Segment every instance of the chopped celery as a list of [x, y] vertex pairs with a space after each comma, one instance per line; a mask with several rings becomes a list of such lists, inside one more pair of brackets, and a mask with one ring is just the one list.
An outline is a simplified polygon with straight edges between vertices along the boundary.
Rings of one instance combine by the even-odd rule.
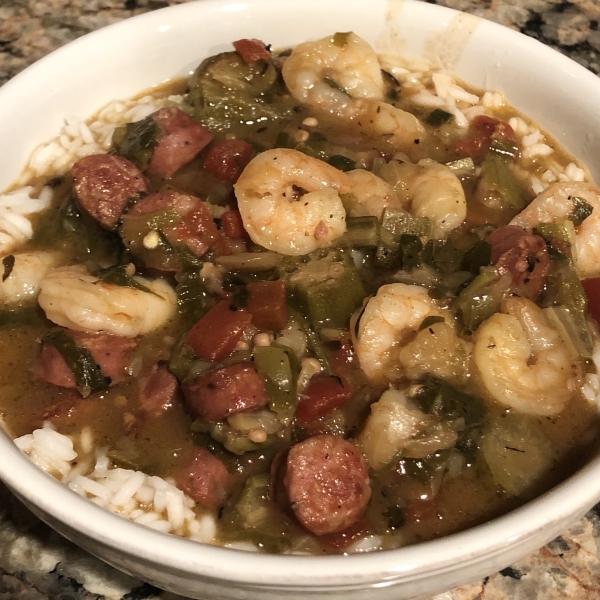
[[409, 213], [397, 209], [393, 209], [388, 207], [383, 212], [381, 220], [381, 226], [390, 232], [393, 236], [398, 237], [403, 234], [408, 234], [418, 236], [423, 236], [430, 237], [433, 231], [433, 224], [429, 218], [413, 216]]
[[492, 252], [491, 244], [484, 240], [479, 240], [468, 250], [464, 257], [463, 263], [463, 267], [474, 275], [478, 275], [482, 267], [489, 266], [491, 262]]
[[400, 238], [400, 248], [402, 252], [402, 268], [407, 271], [411, 271], [421, 263], [420, 253], [423, 248], [423, 245], [419, 237], [409, 234], [402, 234]]
[[329, 375], [334, 374], [328, 360], [323, 346], [319, 337], [307, 317], [306, 317], [300, 312], [290, 308], [289, 311], [290, 318], [298, 323], [306, 335], [309, 347], [322, 366], [322, 373], [325, 375]]
[[481, 185], [486, 191], [499, 197], [503, 208], [510, 209], [517, 212], [523, 210], [527, 204], [527, 197], [524, 187], [513, 172], [507, 160], [493, 153], [488, 153], [481, 166]]
[[572, 261], [572, 244], [575, 237], [575, 227], [573, 222], [569, 220], [561, 220], [547, 223], [540, 223], [534, 228], [533, 233], [542, 237], [545, 241], [551, 245], [551, 249], [555, 251], [550, 253], [551, 258], [561, 258], [561, 255]]
[[444, 241], [429, 240], [425, 247], [422, 258], [425, 263], [433, 267], [442, 274], [451, 274], [460, 270], [465, 254], [449, 239]]
[[473, 332], [478, 328], [481, 323], [500, 310], [501, 302], [505, 291], [502, 285], [502, 281], [493, 268], [483, 267], [481, 272], [467, 287], [463, 289], [455, 300], [454, 305], [456, 309], [460, 314], [466, 330]]
[[538, 491], [538, 487], [551, 472], [556, 458], [556, 451], [551, 442], [545, 435], [537, 418], [522, 414], [504, 413], [499, 417], [495, 418], [486, 426], [481, 441], [481, 451], [494, 480], [511, 496], [529, 496]]
[[185, 380], [193, 369], [192, 368], [196, 360], [195, 353], [191, 347], [184, 343], [185, 335], [176, 345], [171, 354], [168, 366], [170, 372], [174, 374], [177, 379], [181, 382]]
[[518, 156], [519, 152], [519, 148], [514, 144], [506, 139], [496, 138], [492, 138], [491, 143], [489, 147], [489, 152], [498, 156], [502, 158], [514, 159]]
[[270, 399], [269, 407], [282, 418], [287, 419], [292, 417], [296, 404], [296, 390], [298, 373], [292, 368], [296, 361], [292, 359], [293, 352], [287, 348], [272, 345], [263, 347], [259, 346], [254, 348], [254, 362], [259, 372], [263, 376]]
[[[173, 207], [169, 207], [151, 214], [136, 216], [126, 215], [123, 219], [120, 229], [120, 233], [123, 241], [134, 257], [140, 260], [149, 268], [157, 268], [163, 270], [177, 270], [181, 265], [180, 256], [161, 232], [162, 228], [174, 226], [181, 221], [181, 217]], [[157, 244], [153, 247], [146, 248], [143, 242], [145, 237], [152, 231], [157, 233]]]
[[574, 354], [585, 359], [591, 359], [593, 354], [594, 343], [592, 335], [584, 315], [578, 314], [570, 310], [565, 306], [556, 306], [545, 309], [545, 312], [555, 329], [560, 332], [565, 342], [571, 344]]
[[463, 179], [471, 177], [474, 177], [476, 172], [475, 165], [471, 157], [466, 157], [449, 162], [444, 165], [450, 168], [459, 179]]
[[348, 247], [376, 247], [379, 239], [379, 222], [376, 216], [363, 216], [361, 217], [348, 217], [346, 220], [346, 231], [337, 243], [341, 246]]
[[250, 272], [259, 271], [264, 271], [276, 268], [279, 264], [281, 256], [276, 252], [246, 252], [230, 255], [220, 256], [215, 259], [215, 263], [230, 271], [246, 271]]

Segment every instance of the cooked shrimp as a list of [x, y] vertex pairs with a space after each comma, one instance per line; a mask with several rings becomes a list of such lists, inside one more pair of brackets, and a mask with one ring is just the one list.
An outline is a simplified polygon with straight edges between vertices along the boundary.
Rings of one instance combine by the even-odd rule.
[[351, 179], [344, 173], [324, 162], [292, 149], [279, 148], [262, 152], [247, 165], [234, 187], [245, 229], [255, 243], [284, 255], [302, 255], [328, 246], [346, 231], [346, 213], [339, 195], [351, 192]]
[[380, 218], [385, 208], [394, 208], [402, 211], [402, 204], [389, 184], [379, 177], [368, 171], [361, 169], [356, 169], [347, 173], [352, 182], [351, 201], [346, 203], [346, 208], [349, 216], [353, 217], [366, 216], [375, 216]]
[[337, 34], [319, 40], [301, 44], [294, 49], [283, 65], [282, 76], [292, 96], [317, 112], [330, 114], [344, 120], [345, 125], [370, 138], [383, 138], [394, 148], [407, 151], [417, 145], [425, 133], [424, 127], [414, 115], [383, 102], [384, 88], [380, 65], [376, 54], [366, 41], [353, 33]]
[[434, 239], [445, 239], [451, 231], [461, 225], [465, 220], [467, 207], [465, 194], [461, 183], [451, 169], [430, 159], [425, 159], [416, 164], [405, 162], [401, 163], [397, 162], [382, 170], [381, 177], [391, 185], [404, 208], [415, 216], [426, 217], [434, 223]]
[[358, 446], [362, 451], [370, 467], [377, 470], [385, 467], [401, 450], [407, 456], [418, 458], [429, 455], [438, 450], [454, 446], [458, 435], [448, 424], [436, 423], [434, 418], [424, 413], [411, 403], [403, 392], [395, 389], [388, 389], [382, 395], [379, 400], [371, 405], [371, 410], [364, 427], [357, 439]]
[[147, 333], [164, 325], [175, 315], [176, 305], [176, 297], [172, 288], [165, 282], [159, 279], [151, 281], [140, 277], [134, 277], [137, 282], [150, 290], [148, 291], [104, 282], [89, 274], [83, 264], [53, 269], [45, 276], [40, 285], [41, 290], [38, 300], [48, 319], [61, 326], [80, 331], [105, 332], [126, 337], [133, 337]]
[[377, 55], [368, 43], [356, 34], [351, 32], [336, 34], [317, 41], [309, 41], [296, 46], [289, 57], [285, 60], [282, 71], [283, 78], [292, 96], [302, 103], [328, 111], [333, 107], [343, 107], [349, 103], [351, 99], [367, 99], [382, 100], [384, 96], [384, 84]]
[[498, 402], [524, 413], [538, 415], [552, 415], [560, 412], [578, 387], [581, 371], [580, 364], [558, 332], [551, 324], [544, 311], [531, 301], [523, 298], [512, 297], [504, 301], [502, 312], [494, 314], [479, 327], [474, 336], [473, 360], [485, 391]]
[[577, 271], [581, 278], [595, 277], [600, 275], [600, 189], [591, 184], [582, 182], [559, 182], [551, 185], [541, 193], [520, 213], [511, 221], [510, 225], [517, 225], [526, 229], [531, 229], [539, 224], [569, 219], [575, 211], [577, 199], [585, 201], [592, 209], [591, 214], [584, 219], [579, 226], [575, 227], [575, 234], [572, 242], [573, 254]]
[[4, 267], [4, 275], [0, 284], [0, 302], [4, 304], [23, 303], [34, 300], [38, 294], [41, 281], [49, 270], [58, 264], [59, 260], [58, 253], [38, 251], [36, 252], [24, 252], [6, 256], [1, 260]]
[[382, 286], [374, 297], [370, 298], [362, 310], [356, 314], [351, 325], [354, 346], [359, 363], [368, 378], [374, 381], [395, 381], [405, 372], [399, 358], [402, 350], [415, 334], [425, 318], [432, 316], [443, 316], [443, 312], [428, 295], [426, 289], [420, 286], [395, 283]]

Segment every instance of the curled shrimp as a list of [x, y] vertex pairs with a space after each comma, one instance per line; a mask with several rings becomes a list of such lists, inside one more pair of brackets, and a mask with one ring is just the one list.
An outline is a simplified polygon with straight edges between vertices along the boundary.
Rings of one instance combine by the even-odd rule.
[[512, 297], [504, 301], [501, 312], [494, 314], [479, 327], [474, 336], [473, 359], [477, 373], [486, 392], [498, 402], [524, 413], [536, 415], [555, 415], [562, 410], [577, 388], [581, 372], [579, 361], [573, 354], [557, 330], [553, 327], [544, 311], [531, 301], [524, 298]]
[[414, 458], [422, 458], [442, 449], [452, 447], [457, 439], [457, 434], [448, 423], [439, 423], [431, 416], [423, 413], [408, 399], [403, 391], [390, 388], [383, 393], [379, 400], [371, 405], [369, 415], [357, 439], [357, 444], [362, 451], [370, 467], [376, 470], [384, 468], [401, 450], [404, 456]]
[[50, 320], [58, 325], [79, 331], [104, 332], [126, 337], [134, 337], [147, 333], [164, 325], [175, 315], [176, 305], [176, 297], [172, 288], [164, 280], [157, 279], [152, 281], [139, 277], [133, 279], [147, 290], [113, 284], [99, 280], [96, 276], [90, 275], [82, 264], [52, 269], [41, 282], [38, 302]]
[[[369, 299], [363, 309], [354, 316], [351, 326], [353, 342], [359, 364], [368, 378], [374, 381], [393, 381], [409, 372], [417, 376], [426, 371], [443, 377], [447, 374], [447, 364], [454, 364], [453, 354], [460, 353], [463, 365], [465, 361], [464, 352], [457, 337], [452, 331], [450, 348], [438, 344], [439, 355], [426, 357], [421, 365], [414, 364], [411, 351], [403, 354], [403, 350], [412, 343], [418, 343], [419, 329], [426, 317], [444, 317], [445, 312], [429, 297], [426, 289], [419, 286], [397, 283], [381, 286], [375, 296]], [[426, 329], [425, 335], [437, 335], [431, 333]]]
[[339, 195], [351, 192], [351, 181], [346, 174], [324, 162], [292, 149], [279, 148], [265, 151], [256, 156], [246, 167], [234, 187], [244, 227], [254, 242], [264, 247], [286, 255], [302, 255], [328, 246], [346, 231], [346, 213]]
[[462, 224], [466, 218], [467, 206], [464, 190], [460, 181], [449, 167], [436, 162], [430, 159], [425, 159], [416, 164], [405, 162], [394, 162], [382, 168], [380, 176], [391, 185], [405, 210], [416, 216], [427, 217], [434, 223], [434, 239], [445, 239], [450, 232]]
[[517, 225], [526, 229], [531, 229], [538, 224], [570, 219], [575, 215], [582, 199], [592, 209], [591, 213], [576, 227], [572, 242], [573, 255], [577, 272], [583, 278], [600, 276], [600, 189], [591, 184], [582, 182], [559, 182], [551, 185], [541, 193], [520, 213], [511, 220], [510, 225]]
[[343, 120], [345, 126], [370, 139], [384, 138], [387, 144], [396, 149], [407, 151], [415, 147], [425, 135], [425, 129], [414, 115], [382, 101], [384, 96], [384, 86], [378, 57], [369, 44], [354, 33], [339, 33], [316, 41], [303, 43], [296, 47], [284, 63], [282, 73], [285, 82], [292, 96], [318, 113], [326, 113]]
[[6, 256], [2, 260], [4, 267], [4, 275], [0, 284], [0, 303], [7, 304], [26, 303], [35, 299], [38, 295], [41, 281], [49, 270], [58, 264], [59, 260], [58, 254], [51, 252], [38, 251], [34, 252], [22, 252]]
[[352, 181], [351, 200], [346, 205], [348, 216], [354, 217], [367, 216], [375, 216], [380, 219], [385, 208], [394, 208], [402, 211], [402, 205], [391, 186], [382, 179], [369, 171], [361, 169], [356, 169], [346, 173]]

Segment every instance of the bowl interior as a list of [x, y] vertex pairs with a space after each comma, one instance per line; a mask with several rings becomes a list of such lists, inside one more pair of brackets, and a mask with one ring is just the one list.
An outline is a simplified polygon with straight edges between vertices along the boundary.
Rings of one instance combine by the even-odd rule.
[[[128, 98], [152, 86], [190, 73], [204, 57], [230, 48], [229, 41], [244, 37], [258, 38], [277, 47], [285, 47], [337, 31], [355, 31], [381, 51], [425, 58], [450, 69], [460, 78], [473, 85], [503, 91], [508, 101], [553, 135], [558, 142], [588, 165], [593, 177], [600, 181], [600, 163], [592, 159], [600, 154], [600, 80], [580, 66], [535, 41], [497, 25], [452, 10], [410, 0], [328, 0], [228, 2], [224, 0], [205, 0], [181, 5], [140, 16], [88, 35], [43, 59], [5, 85], [0, 92], [0, 190], [12, 184], [34, 148], [57, 133], [65, 115], [89, 116], [114, 98]], [[55, 525], [66, 524], [68, 531], [82, 533], [96, 548], [107, 547], [171, 569], [269, 586], [274, 580], [290, 586], [346, 586], [398, 580], [448, 571], [458, 564], [475, 565], [478, 570], [464, 571], [469, 579], [503, 565], [547, 542], [600, 498], [600, 458], [595, 459], [571, 479], [535, 501], [491, 523], [441, 540], [376, 555], [326, 558], [245, 556], [243, 560], [229, 560], [235, 551], [203, 546], [151, 531], [98, 509], [45, 475], [18, 452], [7, 436], [0, 434], [0, 475], [15, 491]]]

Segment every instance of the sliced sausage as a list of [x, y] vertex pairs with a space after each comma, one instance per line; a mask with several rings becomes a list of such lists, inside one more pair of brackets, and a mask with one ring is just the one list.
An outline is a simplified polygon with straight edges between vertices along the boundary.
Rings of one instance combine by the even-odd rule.
[[535, 301], [543, 290], [550, 267], [550, 259], [545, 241], [539, 236], [530, 234], [518, 226], [503, 226], [494, 231], [486, 240], [492, 245], [492, 263], [500, 274], [509, 274], [512, 278], [512, 292], [520, 296], [528, 298]]
[[212, 134], [203, 126], [177, 107], [167, 107], [159, 110], [151, 115], [154, 120], [161, 128], [162, 134], [154, 146], [153, 153], [148, 165], [148, 173], [154, 176], [165, 179], [172, 177], [174, 173], [194, 159], [204, 147], [208, 145], [213, 138]]
[[130, 201], [149, 191], [148, 185], [141, 171], [132, 163], [123, 157], [108, 155], [92, 155], [83, 158], [73, 165], [72, 172], [74, 180], [73, 189], [78, 206], [102, 226], [111, 230], [116, 226], [122, 213]]
[[165, 366], [159, 366], [157, 362], [148, 372], [139, 377], [139, 395], [138, 399], [140, 408], [144, 414], [150, 417], [158, 417], [173, 406], [176, 399], [178, 388], [178, 382], [174, 375], [170, 373]]
[[219, 369], [208, 374], [186, 382], [182, 386], [188, 408], [194, 417], [209, 421], [217, 421], [243, 411], [264, 407], [268, 402], [268, 397], [263, 380], [251, 363], [240, 363]]
[[368, 466], [360, 451], [351, 443], [338, 436], [328, 435], [319, 435], [305, 440], [293, 446], [289, 451], [284, 482], [293, 511], [301, 524], [314, 534], [321, 535], [343, 531], [358, 521], [366, 509], [371, 493]]
[[172, 246], [184, 245], [195, 255], [201, 257], [213, 246], [220, 255], [231, 253], [230, 247], [226, 240], [221, 236], [210, 212], [204, 202], [194, 196], [169, 190], [151, 194], [136, 203], [124, 218], [124, 222], [130, 217], [135, 217], [158, 212], [170, 208], [174, 209], [181, 218], [179, 222], [162, 226], [161, 231]]
[[[131, 354], [135, 346], [135, 341], [129, 338], [102, 333], [92, 333], [70, 330], [65, 330], [77, 345], [88, 349], [92, 357], [99, 367], [102, 375], [111, 379], [111, 385], [122, 381], [127, 375], [126, 368], [130, 364]], [[34, 373], [49, 383], [66, 388], [75, 388], [77, 384], [74, 375], [58, 350], [52, 345], [43, 343], [38, 361], [32, 369]]]
[[176, 478], [178, 485], [184, 492], [201, 505], [211, 510], [216, 511], [222, 506], [228, 494], [231, 483], [231, 477], [223, 463], [205, 448], [196, 448], [190, 462]]
[[241, 56], [246, 63], [252, 64], [260, 60], [270, 60], [271, 55], [265, 44], [260, 40], [251, 38], [253, 39], [242, 39], [232, 42], [235, 49]]

